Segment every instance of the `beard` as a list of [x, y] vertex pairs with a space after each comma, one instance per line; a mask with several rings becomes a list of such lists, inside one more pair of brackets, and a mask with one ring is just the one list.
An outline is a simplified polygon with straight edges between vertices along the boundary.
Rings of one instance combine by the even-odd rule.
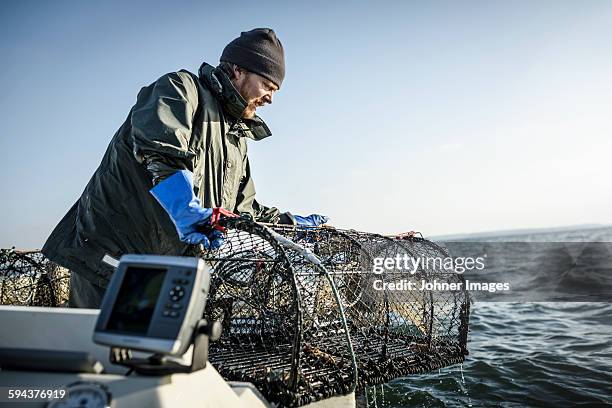
[[257, 108], [264, 105], [264, 103], [259, 99], [254, 99], [247, 104], [247, 106], [243, 112], [242, 117], [247, 119], [251, 119], [255, 116]]
[[243, 112], [242, 117], [246, 119], [252, 119], [255, 115], [257, 106], [258, 106], [256, 102], [252, 101], [247, 106]]

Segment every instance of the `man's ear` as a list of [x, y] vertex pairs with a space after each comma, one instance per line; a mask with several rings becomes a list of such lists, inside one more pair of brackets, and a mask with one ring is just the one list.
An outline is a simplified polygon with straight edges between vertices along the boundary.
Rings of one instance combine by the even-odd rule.
[[239, 79], [240, 79], [246, 74], [246, 70], [236, 65], [233, 65], [232, 69], [234, 74], [234, 78]]

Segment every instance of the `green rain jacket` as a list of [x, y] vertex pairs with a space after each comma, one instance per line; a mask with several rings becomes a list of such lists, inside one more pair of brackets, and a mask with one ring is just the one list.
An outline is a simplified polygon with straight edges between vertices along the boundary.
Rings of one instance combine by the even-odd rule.
[[267, 126], [259, 117], [249, 120], [240, 118], [246, 104], [224, 72], [205, 63], [199, 69], [199, 76], [183, 71], [167, 74], [140, 91], [136, 103], [110, 143], [100, 165], [90, 180], [81, 196], [53, 231], [41, 251], [51, 260], [70, 269], [96, 285], [106, 287], [113, 272], [113, 268], [100, 261], [107, 254], [116, 258], [127, 253], [174, 255], [190, 254], [190, 246], [180, 241], [172, 220], [149, 192], [155, 183], [181, 169], [186, 169], [194, 173], [194, 189], [204, 208], [222, 207], [235, 213], [249, 213], [256, 221], [276, 223], [296, 223], [290, 213], [281, 214], [276, 208], [263, 206], [255, 200], [255, 187], [251, 176], [247, 154], [247, 139], [260, 140], [271, 135]]

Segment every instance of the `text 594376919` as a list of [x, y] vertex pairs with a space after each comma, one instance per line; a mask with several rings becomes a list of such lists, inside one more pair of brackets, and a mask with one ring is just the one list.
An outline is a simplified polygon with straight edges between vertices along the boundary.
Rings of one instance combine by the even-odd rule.
[[67, 392], [65, 388], [49, 387], [0, 387], [0, 403], [5, 402], [14, 402], [23, 401], [36, 402], [34, 401], [42, 402], [51, 400], [62, 399], [67, 396]]

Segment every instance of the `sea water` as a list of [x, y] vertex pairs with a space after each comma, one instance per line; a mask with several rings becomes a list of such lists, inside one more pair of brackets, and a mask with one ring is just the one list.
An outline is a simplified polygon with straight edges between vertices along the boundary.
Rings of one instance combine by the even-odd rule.
[[[456, 365], [430, 373], [399, 378], [383, 386], [371, 387], [368, 391], [368, 407], [531, 407], [612, 406], [612, 303], [596, 302], [519, 302], [511, 303], [475, 302], [472, 306], [468, 343], [469, 353], [463, 365]], [[612, 242], [612, 228], [590, 228], [570, 231], [542, 233], [497, 237], [487, 237], [485, 241], [564, 242]], [[553, 280], [558, 277], [558, 270], [540, 271]]]

